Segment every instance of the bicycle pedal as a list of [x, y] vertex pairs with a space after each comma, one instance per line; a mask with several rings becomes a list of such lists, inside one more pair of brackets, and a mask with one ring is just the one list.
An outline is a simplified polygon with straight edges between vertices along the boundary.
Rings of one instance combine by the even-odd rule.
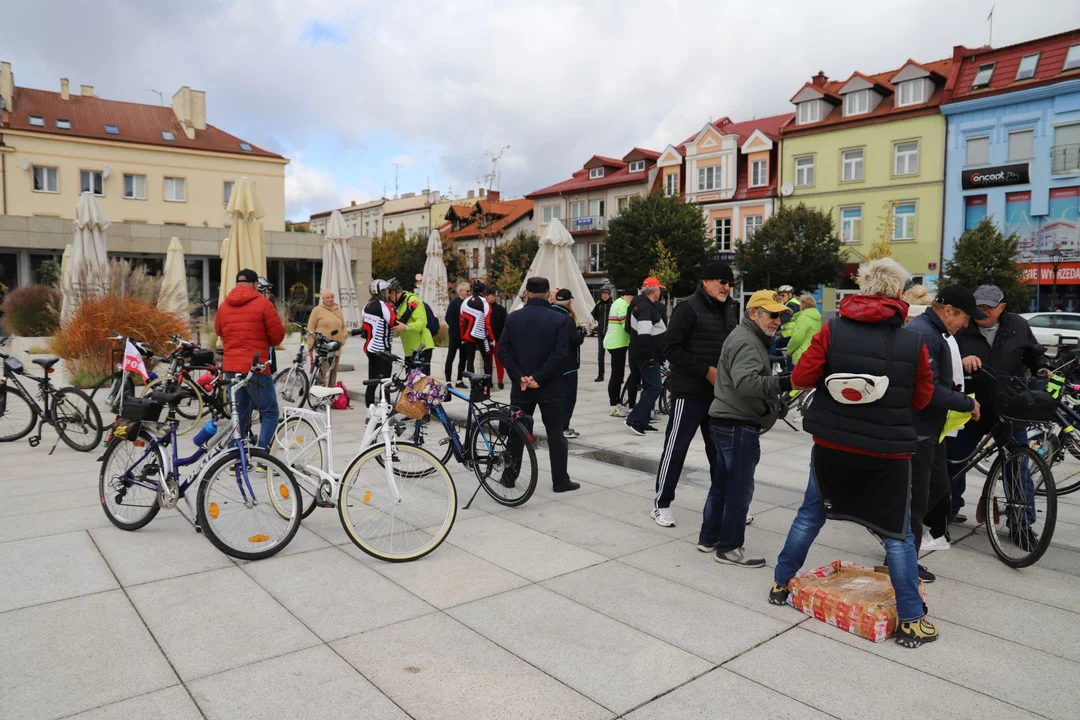
[[41, 437], [32, 437], [28, 438], [29, 447], [35, 448], [39, 445], [41, 441]]
[[315, 503], [317, 507], [327, 509], [332, 509], [336, 508], [336, 504], [331, 501], [319, 501]]

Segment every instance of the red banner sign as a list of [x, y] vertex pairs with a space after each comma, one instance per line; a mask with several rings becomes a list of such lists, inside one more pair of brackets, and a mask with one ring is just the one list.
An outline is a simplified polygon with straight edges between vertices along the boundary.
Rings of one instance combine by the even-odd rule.
[[[1024, 272], [1023, 282], [1027, 284], [1054, 285], [1054, 269], [1053, 264], [1049, 262], [1040, 264], [1026, 264], [1021, 266]], [[1080, 285], [1080, 263], [1076, 262], [1059, 263], [1057, 270], [1057, 285]]]

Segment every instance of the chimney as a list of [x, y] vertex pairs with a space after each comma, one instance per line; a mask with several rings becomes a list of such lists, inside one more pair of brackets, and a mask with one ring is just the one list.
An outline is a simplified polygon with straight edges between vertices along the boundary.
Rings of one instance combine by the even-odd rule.
[[350, 206], [353, 207], [357, 204], [355, 200], [351, 200], [350, 202]]
[[487, 193], [487, 197], [489, 201], [494, 202], [500, 202], [501, 195], [500, 191], [496, 190], [492, 190]]
[[69, 82], [68, 78], [61, 78], [61, 96], [62, 100], [67, 101], [70, 99]]
[[479, 191], [479, 197], [483, 198], [487, 195], [487, 190], [484, 188], [480, 188]]
[[188, 139], [194, 139], [196, 130], [206, 130], [205, 92], [190, 89], [188, 86], [184, 86], [173, 95], [172, 102], [174, 113], [182, 126]]
[[95, 97], [93, 86], [84, 84], [80, 86], [81, 95], [85, 97]]
[[475, 197], [475, 193], [472, 189], [467, 192], [467, 199], [472, 199]]
[[13, 111], [14, 107], [13, 103], [14, 89], [14, 78], [10, 62], [4, 61], [0, 63], [0, 105], [9, 112]]
[[825, 72], [819, 70], [819, 71], [812, 79], [812, 84], [816, 87], [824, 87], [829, 78], [823, 73]]

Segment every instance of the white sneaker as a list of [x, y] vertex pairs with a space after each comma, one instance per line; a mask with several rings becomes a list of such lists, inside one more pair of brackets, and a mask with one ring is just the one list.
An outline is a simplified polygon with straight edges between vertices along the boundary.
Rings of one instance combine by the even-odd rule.
[[628, 415], [628, 411], [626, 407], [621, 405], [616, 405], [611, 408], [609, 414], [611, 417], [624, 418]]
[[670, 509], [671, 508], [659, 508], [653, 510], [651, 514], [652, 517], [657, 524], [662, 527], [674, 527], [676, 524], [675, 519]]
[[748, 515], [744, 525], [748, 526], [752, 524], [754, 520], [754, 516], [752, 515]]
[[930, 551], [947, 550], [951, 548], [949, 541], [943, 536], [939, 538], [934, 538], [927, 533], [924, 536], [921, 546], [921, 551]]

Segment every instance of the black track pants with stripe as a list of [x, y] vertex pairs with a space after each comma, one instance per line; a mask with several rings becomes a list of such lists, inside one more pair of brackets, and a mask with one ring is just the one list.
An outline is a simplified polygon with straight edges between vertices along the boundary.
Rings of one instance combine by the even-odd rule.
[[654, 498], [654, 508], [668, 508], [674, 498], [676, 487], [682, 472], [687, 452], [695, 434], [700, 431], [705, 444], [706, 453], [710, 464], [710, 474], [716, 459], [716, 450], [710, 433], [708, 412], [712, 402], [711, 398], [672, 398], [669, 414], [664, 446], [656, 481], [656, 494]]

